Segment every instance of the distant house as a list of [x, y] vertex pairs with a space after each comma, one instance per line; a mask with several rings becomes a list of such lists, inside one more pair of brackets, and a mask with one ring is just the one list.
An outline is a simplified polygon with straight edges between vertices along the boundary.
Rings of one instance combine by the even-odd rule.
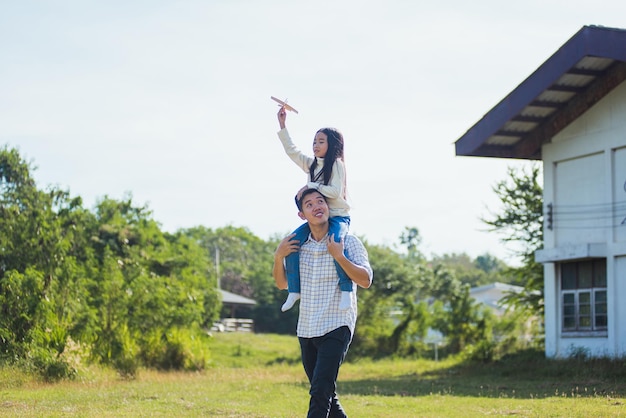
[[502, 300], [507, 294], [514, 293], [520, 293], [523, 289], [522, 287], [498, 282], [471, 288], [470, 291], [470, 296], [477, 302], [491, 308], [496, 315], [501, 316], [506, 312], [506, 305], [502, 304]]
[[237, 308], [246, 307], [251, 307], [256, 305], [256, 301], [233, 293], [222, 289], [218, 289], [222, 299], [222, 304], [225, 309], [229, 311], [229, 317], [222, 318], [213, 324], [212, 331], [225, 332], [254, 332], [254, 320], [247, 318], [237, 318], [236, 312]]
[[626, 30], [594, 26], [584, 26], [545, 62], [456, 141], [456, 155], [542, 160], [544, 176], [544, 247], [535, 253], [535, 259], [544, 264], [545, 330], [545, 352], [547, 357], [563, 357], [581, 349], [593, 356], [626, 356], [626, 220], [626, 82]]
[[219, 289], [222, 299], [222, 303], [224, 307], [229, 309], [231, 318], [236, 318], [236, 309], [239, 307], [250, 307], [256, 305], [256, 301], [252, 299], [247, 298], [222, 289]]
[[[501, 317], [506, 312], [506, 305], [502, 304], [502, 299], [511, 292], [518, 293], [524, 289], [521, 287], [498, 282], [485, 285], [474, 287], [470, 289], [470, 296], [475, 302], [484, 305], [493, 311], [497, 316]], [[425, 337], [422, 341], [428, 344], [432, 344], [435, 349], [435, 354], [437, 359], [437, 346], [445, 342], [446, 338], [440, 331], [429, 328]], [[391, 317], [401, 317], [403, 314], [401, 310], [391, 311]]]

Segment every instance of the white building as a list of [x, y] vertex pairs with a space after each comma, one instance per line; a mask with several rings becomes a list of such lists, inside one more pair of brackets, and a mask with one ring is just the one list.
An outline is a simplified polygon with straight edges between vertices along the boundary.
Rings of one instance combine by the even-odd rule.
[[536, 260], [544, 264], [545, 330], [545, 351], [547, 357], [563, 357], [581, 350], [594, 356], [626, 356], [626, 82], [626, 30], [586, 25], [571, 38], [543, 64], [490, 111], [456, 142], [456, 155], [543, 160], [544, 178], [544, 248], [535, 254]]
[[474, 287], [470, 289], [470, 295], [475, 301], [484, 305], [492, 309], [497, 316], [501, 316], [505, 313], [507, 306], [503, 304], [502, 299], [510, 293], [520, 293], [523, 289], [522, 287], [498, 282], [494, 282], [486, 285]]

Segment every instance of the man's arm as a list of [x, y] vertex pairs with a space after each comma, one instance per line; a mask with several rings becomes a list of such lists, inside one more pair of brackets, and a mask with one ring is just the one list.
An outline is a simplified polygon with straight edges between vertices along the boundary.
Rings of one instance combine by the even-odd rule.
[[272, 271], [275, 282], [277, 287], [282, 290], [288, 288], [285, 270], [284, 265], [284, 258], [278, 257], [275, 253], [273, 269]]
[[283, 239], [279, 244], [274, 255], [274, 263], [272, 272], [276, 285], [280, 289], [287, 289], [288, 287], [284, 263], [284, 259], [291, 253], [298, 251], [298, 240], [291, 239], [296, 235], [292, 234]]
[[367, 259], [367, 253], [359, 240], [360, 248], [364, 256], [362, 261], [367, 267], [364, 266], [351, 261], [344, 255], [344, 242], [343, 238], [338, 244], [334, 239], [334, 236], [329, 236], [327, 243], [329, 252], [345, 272], [350, 279], [362, 288], [369, 288], [372, 282], [373, 276], [371, 268]]

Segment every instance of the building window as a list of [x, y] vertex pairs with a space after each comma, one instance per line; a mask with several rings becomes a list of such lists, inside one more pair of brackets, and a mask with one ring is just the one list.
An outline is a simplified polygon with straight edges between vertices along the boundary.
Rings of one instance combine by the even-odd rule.
[[607, 311], [606, 268], [606, 259], [565, 263], [561, 263], [562, 327], [562, 332], [581, 332], [606, 331], [608, 323]]

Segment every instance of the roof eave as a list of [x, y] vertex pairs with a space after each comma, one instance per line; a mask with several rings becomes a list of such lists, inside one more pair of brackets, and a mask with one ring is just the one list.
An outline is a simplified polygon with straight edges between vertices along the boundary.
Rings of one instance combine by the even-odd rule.
[[604, 28], [596, 26], [584, 26], [535, 71], [493, 108], [460, 138], [455, 142], [456, 156], [481, 156], [505, 158], [541, 159], [541, 144], [549, 140], [569, 123], [598, 101], [625, 79], [623, 66], [619, 64], [607, 80], [602, 76], [602, 82], [591, 91], [585, 94], [572, 106], [568, 103], [567, 109], [558, 111], [543, 124], [542, 129], [537, 130], [514, 146], [490, 146], [484, 142], [493, 135], [541, 94], [554, 84], [561, 76], [569, 71], [583, 58], [588, 56], [606, 58], [626, 63], [626, 31], [619, 29]]

